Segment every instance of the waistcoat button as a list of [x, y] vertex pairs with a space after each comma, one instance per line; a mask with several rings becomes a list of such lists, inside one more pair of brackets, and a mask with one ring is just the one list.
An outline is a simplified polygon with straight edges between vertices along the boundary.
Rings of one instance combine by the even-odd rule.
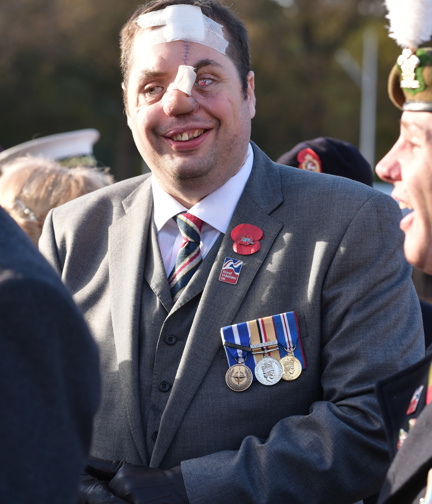
[[177, 340], [176, 336], [169, 334], [165, 336], [164, 340], [167, 345], [174, 345], [177, 341]]
[[172, 387], [171, 386], [168, 382], [164, 381], [162, 381], [159, 386], [160, 391], [165, 392], [170, 391], [168, 390]]

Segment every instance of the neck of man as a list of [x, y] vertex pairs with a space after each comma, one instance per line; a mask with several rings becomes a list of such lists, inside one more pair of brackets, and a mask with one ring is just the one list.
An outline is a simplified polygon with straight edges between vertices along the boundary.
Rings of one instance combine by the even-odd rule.
[[182, 205], [186, 208], [189, 209], [199, 202], [209, 194], [219, 188], [217, 187], [212, 189], [208, 187], [200, 190], [196, 188], [167, 188], [162, 185], [163, 189]]
[[189, 209], [195, 205], [204, 198], [221, 187], [231, 178], [236, 175], [244, 163], [246, 156], [244, 160], [235, 172], [226, 180], [222, 179], [212, 180], [206, 179], [204, 182], [200, 177], [184, 179], [176, 179], [174, 184], [167, 183], [167, 180], [163, 180], [157, 178], [159, 185], [171, 196], [187, 209]]

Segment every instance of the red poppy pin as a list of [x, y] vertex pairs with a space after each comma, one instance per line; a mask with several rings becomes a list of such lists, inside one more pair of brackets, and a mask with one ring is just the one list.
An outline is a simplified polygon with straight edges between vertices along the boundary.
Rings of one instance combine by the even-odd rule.
[[263, 231], [259, 228], [253, 225], [249, 224], [240, 224], [233, 229], [231, 233], [231, 237], [234, 241], [233, 246], [233, 250], [237, 253], [241, 255], [250, 255], [256, 252], [260, 249], [260, 244], [259, 240], [263, 238]]

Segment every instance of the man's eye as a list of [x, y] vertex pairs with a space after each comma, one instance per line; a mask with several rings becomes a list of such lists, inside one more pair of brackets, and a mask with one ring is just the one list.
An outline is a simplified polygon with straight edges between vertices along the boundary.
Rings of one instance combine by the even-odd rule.
[[197, 86], [201, 88], [203, 88], [207, 87], [213, 83], [213, 79], [204, 77], [205, 78], [198, 78], [196, 82]]
[[162, 92], [163, 89], [162, 86], [149, 86], [144, 89], [144, 91], [145, 95], [149, 97], [153, 97], [157, 95]]

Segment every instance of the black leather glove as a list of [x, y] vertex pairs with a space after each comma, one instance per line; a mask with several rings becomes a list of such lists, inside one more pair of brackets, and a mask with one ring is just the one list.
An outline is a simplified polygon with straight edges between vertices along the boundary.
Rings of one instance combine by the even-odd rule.
[[[111, 496], [118, 500], [101, 500], [83, 501], [89, 504], [119, 504], [125, 502], [133, 504], [189, 504], [181, 470], [179, 466], [169, 470], [165, 470], [130, 464], [123, 461], [109, 461], [92, 457], [85, 471], [90, 475], [95, 478], [99, 485], [95, 487], [89, 486], [92, 499], [96, 492], [99, 499], [111, 499], [108, 492], [112, 492]], [[103, 485], [107, 482], [107, 487]]]
[[125, 504], [127, 502], [117, 497], [109, 490], [107, 481], [99, 480], [86, 474], [81, 476], [80, 487], [80, 492], [77, 504]]

